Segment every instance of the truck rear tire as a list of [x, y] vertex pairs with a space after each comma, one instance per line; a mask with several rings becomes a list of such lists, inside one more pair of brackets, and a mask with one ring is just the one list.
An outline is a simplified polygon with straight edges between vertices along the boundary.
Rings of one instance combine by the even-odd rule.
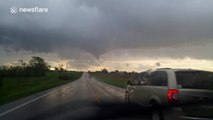
[[152, 120], [163, 120], [162, 108], [157, 104], [159, 103], [153, 102], [151, 104], [152, 108], [151, 106], [152, 118]]

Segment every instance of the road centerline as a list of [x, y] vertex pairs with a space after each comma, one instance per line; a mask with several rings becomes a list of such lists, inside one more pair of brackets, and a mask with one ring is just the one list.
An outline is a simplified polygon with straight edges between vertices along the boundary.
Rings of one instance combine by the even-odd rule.
[[98, 103], [99, 104], [101, 104], [100, 96], [96, 93], [95, 92], [91, 85], [87, 82], [87, 83], [89, 90], [93, 95]]

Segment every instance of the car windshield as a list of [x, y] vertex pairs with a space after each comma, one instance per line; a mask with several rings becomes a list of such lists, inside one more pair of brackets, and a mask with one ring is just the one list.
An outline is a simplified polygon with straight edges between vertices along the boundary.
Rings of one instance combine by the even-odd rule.
[[[170, 115], [171, 112], [180, 115], [186, 115], [184, 112], [180, 114], [180, 109], [169, 109], [166, 108], [186, 101], [184, 96], [192, 96], [198, 94], [195, 99], [191, 98], [193, 102], [202, 99], [208, 99], [213, 100], [213, 52], [213, 10], [213, 0], [0, 0], [0, 120], [102, 120], [159, 120], [163, 119], [168, 120], [175, 120], [175, 115]], [[213, 104], [212, 107], [204, 108], [208, 113], [206, 118], [213, 119]], [[175, 77], [174, 72], [176, 71], [177, 83]], [[193, 108], [188, 111], [194, 111]], [[201, 119], [202, 115], [197, 118]], [[208, 111], [212, 108], [212, 112]], [[192, 116], [184, 116], [187, 118]], [[212, 114], [211, 118], [208, 115]]]
[[178, 85], [179, 85], [183, 88], [198, 89], [208, 89], [213, 90], [213, 74], [212, 72], [196, 71], [180, 71], [176, 72], [176, 77]]

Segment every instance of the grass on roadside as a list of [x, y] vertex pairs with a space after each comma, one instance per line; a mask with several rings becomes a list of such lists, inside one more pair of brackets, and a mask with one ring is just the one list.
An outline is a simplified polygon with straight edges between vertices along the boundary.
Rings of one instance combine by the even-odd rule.
[[41, 77], [11, 77], [3, 78], [2, 82], [4, 86], [0, 87], [0, 105], [16, 100], [23, 97], [28, 96], [35, 93], [64, 84], [72, 81], [76, 80], [81, 77], [82, 73], [80, 72], [69, 71], [65, 72], [61, 72], [51, 71], [53, 72], [48, 72], [45, 76]]
[[127, 86], [125, 81], [123, 80], [115, 79], [103, 77], [98, 77], [100, 81], [102, 81], [109, 84], [117, 86], [117, 87], [126, 88], [126, 86]]
[[104, 73], [98, 72], [89, 73], [91, 74], [91, 75], [95, 77], [99, 80], [106, 83], [122, 88], [126, 88], [127, 86], [127, 81], [131, 79], [132, 74], [130, 73], [123, 73], [125, 74], [119, 73]]

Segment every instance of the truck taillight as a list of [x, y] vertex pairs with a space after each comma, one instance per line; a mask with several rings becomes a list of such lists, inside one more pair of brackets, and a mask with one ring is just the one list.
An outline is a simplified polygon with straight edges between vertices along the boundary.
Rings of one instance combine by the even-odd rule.
[[168, 101], [170, 104], [174, 104], [178, 103], [178, 98], [179, 90], [175, 89], [169, 89], [168, 92], [167, 96], [168, 94]]

